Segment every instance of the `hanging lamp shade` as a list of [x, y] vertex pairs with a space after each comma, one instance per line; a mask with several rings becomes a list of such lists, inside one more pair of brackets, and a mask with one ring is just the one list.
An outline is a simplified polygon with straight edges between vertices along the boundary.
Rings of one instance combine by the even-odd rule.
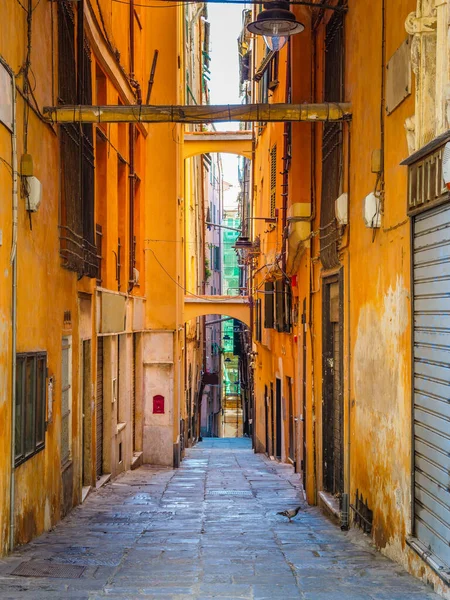
[[295, 15], [289, 9], [289, 2], [273, 0], [264, 4], [264, 10], [258, 14], [257, 20], [247, 25], [248, 31], [254, 34], [263, 36], [266, 44], [271, 51], [279, 51], [286, 43], [289, 36], [302, 32], [305, 28], [303, 24], [297, 21]]

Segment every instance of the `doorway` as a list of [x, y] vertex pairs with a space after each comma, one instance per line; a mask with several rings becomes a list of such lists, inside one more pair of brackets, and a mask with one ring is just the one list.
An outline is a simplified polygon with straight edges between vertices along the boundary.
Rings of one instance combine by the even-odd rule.
[[96, 406], [96, 476], [98, 480], [103, 473], [103, 426], [104, 421], [103, 416], [103, 337], [97, 337], [97, 383]]
[[83, 416], [82, 439], [82, 482], [83, 486], [88, 486], [92, 485], [92, 425], [91, 380], [91, 339], [82, 341], [82, 404]]
[[343, 396], [342, 391], [343, 363], [342, 359], [343, 349], [342, 277], [338, 275], [324, 281], [323, 296], [323, 418], [322, 422], [323, 440], [323, 474], [324, 490], [334, 495], [344, 492], [343, 463]]
[[282, 394], [281, 379], [276, 378], [276, 455], [275, 455], [277, 459], [281, 459], [282, 455]]

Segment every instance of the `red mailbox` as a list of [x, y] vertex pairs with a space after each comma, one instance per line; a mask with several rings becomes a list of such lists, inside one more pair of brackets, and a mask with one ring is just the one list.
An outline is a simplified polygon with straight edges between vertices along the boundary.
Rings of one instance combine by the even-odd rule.
[[164, 414], [165, 412], [165, 404], [164, 406], [165, 401], [164, 397], [161, 395], [155, 395], [153, 398], [153, 414]]

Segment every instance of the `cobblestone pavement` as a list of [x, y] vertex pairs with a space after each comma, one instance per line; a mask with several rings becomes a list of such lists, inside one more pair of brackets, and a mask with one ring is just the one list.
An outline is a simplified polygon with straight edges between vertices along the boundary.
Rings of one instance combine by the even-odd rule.
[[[212, 598], [226, 599], [381, 600], [430, 600], [438, 596], [364, 543], [355, 543], [354, 536], [342, 532], [315, 508], [306, 508], [290, 523], [276, 512], [303, 503], [300, 479], [289, 466], [276, 463], [252, 452], [249, 440], [215, 440], [204, 441], [189, 451], [179, 470], [145, 467], [123, 475], [93, 494], [52, 531], [43, 535], [0, 562], [0, 600], [62, 600], [83, 600], [186, 599], [206, 600]], [[14, 570], [31, 567], [31, 572], [45, 577], [18, 576]]]

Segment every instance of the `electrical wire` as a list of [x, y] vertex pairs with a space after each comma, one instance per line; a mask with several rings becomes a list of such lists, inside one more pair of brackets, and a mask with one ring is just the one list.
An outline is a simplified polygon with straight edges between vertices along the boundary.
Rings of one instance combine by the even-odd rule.
[[13, 172], [13, 168], [11, 164], [5, 159], [1, 157], [0, 158], [0, 162], [2, 162], [10, 171], [12, 175]]
[[25, 6], [19, 1], [21, 0], [16, 0], [16, 1], [25, 12], [27, 12], [27, 10]]
[[[165, 5], [167, 6], [162, 5], [158, 5], [142, 4], [134, 3], [135, 8], [136, 7], [147, 8], [174, 8], [178, 7], [183, 6], [187, 3], [184, 2], [179, 2], [181, 3], [169, 4]], [[129, 5], [129, 0], [112, 0], [112, 1], [117, 3]], [[200, 0], [192, 0], [196, 2], [200, 2]]]
[[161, 268], [164, 272], [175, 285], [181, 289], [186, 294], [202, 300], [207, 301], [213, 303], [218, 303], [229, 304], [232, 297], [229, 299], [210, 299], [204, 296], [193, 293], [188, 290], [183, 286], [177, 282], [161, 263], [154, 251], [150, 248], [145, 248], [144, 251], [150, 251], [153, 255], [156, 261]]
[[[341, 5], [337, 6], [322, 3], [318, 4], [317, 3], [304, 0], [291, 0], [290, 4], [295, 5], [306, 6], [313, 9], [328, 10], [332, 10], [338, 12], [347, 12], [348, 8], [349, 7]], [[265, 4], [268, 0], [208, 0], [209, 3], [232, 4], [261, 5]], [[174, 4], [171, 0], [160, 0], [161, 2], [168, 3], [170, 8], [178, 6], [182, 6], [188, 4], [198, 4], [196, 3], [204, 4], [204, 2], [200, 0], [182, 0]], [[146, 8], [164, 8], [160, 5], [155, 5], [134, 3], [134, 6]], [[111, 0], [114, 2], [125, 4], [130, 4], [129, 0]]]

